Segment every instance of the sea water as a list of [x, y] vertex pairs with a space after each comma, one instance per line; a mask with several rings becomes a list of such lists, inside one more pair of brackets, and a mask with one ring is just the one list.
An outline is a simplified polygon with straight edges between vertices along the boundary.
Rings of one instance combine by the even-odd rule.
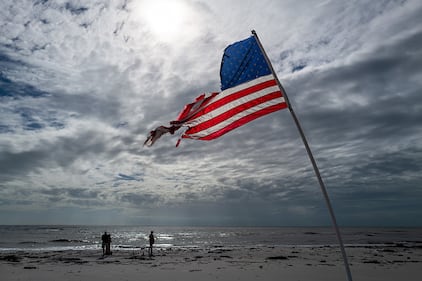
[[[334, 230], [330, 227], [309, 227], [305, 228], [295, 227], [179, 227], [127, 226], [78, 226], [56, 225], [6, 225], [0, 227], [0, 252], [23, 251], [52, 251], [75, 250], [97, 250], [101, 248], [101, 235], [106, 231], [112, 235], [112, 250], [135, 250], [144, 249], [148, 244], [148, 236], [152, 230], [156, 238], [156, 248], [198, 248], [202, 249], [218, 247], [261, 247], [265, 246], [306, 247], [334, 245], [338, 244]], [[341, 228], [343, 241], [348, 246], [383, 245], [422, 246], [422, 228]]]

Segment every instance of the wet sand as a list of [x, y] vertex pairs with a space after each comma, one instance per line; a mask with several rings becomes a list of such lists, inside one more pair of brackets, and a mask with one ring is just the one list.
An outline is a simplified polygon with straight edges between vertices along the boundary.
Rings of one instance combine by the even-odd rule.
[[[114, 250], [112, 255], [103, 257], [100, 250], [96, 251], [11, 252], [0, 254], [0, 267], [1, 279], [9, 281], [20, 280], [96, 280], [100, 281], [133, 280], [152, 280], [156, 281], [183, 280], [240, 280], [244, 281], [253, 280], [311, 280], [316, 281], [347, 280], [342, 258], [339, 249], [335, 247], [327, 246], [323, 247], [274, 247], [230, 248], [190, 249], [169, 249], [156, 251], [153, 257], [147, 257], [147, 251], [134, 251]], [[354, 280], [377, 281], [399, 280], [408, 281], [421, 281], [422, 269], [422, 246], [407, 247], [400, 245], [388, 245], [386, 246], [363, 246], [347, 247], [347, 251], [351, 269]]]

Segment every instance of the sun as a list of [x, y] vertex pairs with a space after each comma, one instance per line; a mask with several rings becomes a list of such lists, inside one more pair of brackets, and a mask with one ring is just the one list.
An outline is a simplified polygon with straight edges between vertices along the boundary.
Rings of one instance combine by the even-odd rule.
[[150, 1], [145, 1], [138, 9], [142, 20], [146, 25], [151, 34], [161, 41], [172, 41], [184, 34], [186, 28], [190, 29], [189, 22], [190, 13], [189, 8], [185, 2], [177, 0], [154, 0]]

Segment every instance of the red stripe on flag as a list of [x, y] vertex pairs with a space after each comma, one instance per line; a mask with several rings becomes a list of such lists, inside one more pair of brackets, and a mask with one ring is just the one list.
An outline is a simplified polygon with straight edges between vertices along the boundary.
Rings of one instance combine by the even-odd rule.
[[[280, 104], [273, 105], [265, 108], [243, 117], [238, 120], [219, 130], [209, 135], [199, 138], [197, 139], [202, 140], [212, 140], [221, 136], [239, 127], [260, 117], [285, 108], [287, 107], [287, 103], [278, 103]], [[187, 133], [189, 130], [185, 132], [185, 134], [181, 137], [184, 138], [192, 138]]]
[[[259, 97], [255, 99], [242, 104], [236, 107], [234, 107], [211, 119], [200, 123], [197, 125], [192, 127], [186, 131], [186, 134], [193, 134], [209, 128], [214, 126], [235, 115], [258, 105], [280, 97], [282, 92], [278, 91]], [[206, 109], [203, 111], [207, 111], [207, 107]]]
[[[280, 97], [280, 91], [277, 91], [264, 96], [262, 96], [248, 102], [232, 108], [213, 118], [209, 120], [202, 122], [197, 125], [192, 127], [185, 132], [189, 134], [193, 134], [207, 129], [217, 125], [222, 122], [232, 117], [237, 114], [264, 103]], [[257, 110], [260, 111], [261, 109]]]
[[[202, 110], [196, 114], [189, 118], [191, 120], [214, 110], [226, 104], [238, 99], [249, 95], [269, 87], [276, 86], [277, 82], [273, 79], [272, 80], [266, 81], [252, 86], [233, 93], [214, 102], [213, 103], [211, 99], [211, 103]], [[282, 96], [281, 91], [279, 96]]]

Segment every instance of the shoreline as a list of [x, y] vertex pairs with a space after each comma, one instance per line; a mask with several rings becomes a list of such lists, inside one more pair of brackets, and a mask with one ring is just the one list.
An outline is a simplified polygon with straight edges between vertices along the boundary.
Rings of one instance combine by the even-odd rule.
[[[332, 246], [294, 247], [266, 246], [260, 247], [210, 247], [199, 249], [177, 248], [157, 249], [153, 258], [148, 257], [145, 249], [136, 251], [121, 249], [113, 249], [113, 255], [103, 257], [101, 250], [77, 250], [55, 251], [21, 251], [5, 253], [0, 252], [0, 271], [4, 280], [91, 280], [95, 278], [100, 278], [105, 281], [112, 280], [185, 280], [255, 280], [346, 280], [340, 249]], [[422, 245], [417, 245], [410, 247], [404, 245], [396, 244], [391, 246], [355, 245], [346, 247], [352, 273], [355, 280], [403, 280], [414, 281], [419, 280], [422, 273]]]
[[[309, 244], [293, 245], [289, 244], [271, 245], [264, 244], [248, 245], [209, 245], [205, 246], [195, 245], [189, 245], [155, 244], [154, 248], [161, 251], [174, 250], [176, 249], [181, 250], [209, 250], [215, 248], [224, 248], [233, 250], [243, 248], [283, 248], [287, 249], [296, 248], [335, 248], [340, 246], [334, 243], [332, 244]], [[0, 248], [0, 255], [10, 253], [32, 253], [74, 251], [97, 251], [101, 252], [101, 244], [94, 244], [92, 245], [74, 245], [62, 246], [36, 247], [23, 248], [19, 247], [11, 248]], [[422, 241], [403, 241], [401, 242], [364, 243], [346, 243], [344, 244], [346, 248], [422, 248]], [[124, 245], [111, 245], [111, 251], [127, 252], [140, 251], [145, 251], [150, 247], [147, 245], [142, 246]], [[24, 244], [30, 244], [25, 242]]]

